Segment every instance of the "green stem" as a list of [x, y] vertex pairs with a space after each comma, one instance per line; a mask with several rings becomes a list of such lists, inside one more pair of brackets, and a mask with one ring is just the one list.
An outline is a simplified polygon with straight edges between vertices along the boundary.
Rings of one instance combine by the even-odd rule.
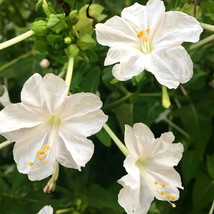
[[61, 209], [56, 211], [56, 214], [60, 214], [67, 213], [69, 212], [70, 214], [72, 210], [73, 212], [73, 208], [68, 208], [66, 209]]
[[26, 58], [27, 57], [35, 54], [35, 51], [33, 50], [28, 53], [22, 55], [7, 63], [0, 67], [0, 72], [3, 71], [14, 64], [18, 61], [23, 58]]
[[162, 96], [162, 93], [142, 93], [138, 95], [141, 97], [158, 97]]
[[214, 199], [213, 202], [209, 212], [209, 214], [213, 214], [214, 208]]
[[66, 84], [68, 88], [67, 95], [69, 92], [70, 86], [72, 77], [73, 69], [74, 62], [74, 58], [72, 56], [70, 59], [69, 57], [68, 67], [65, 80]]
[[174, 128], [179, 132], [185, 136], [185, 137], [189, 138], [190, 137], [188, 133], [187, 133], [182, 129], [174, 123], [167, 118], [165, 118], [164, 121], [168, 123], [168, 124]]
[[115, 107], [119, 105], [130, 98], [132, 96], [131, 92], [130, 94], [128, 94], [125, 96], [115, 101], [110, 103], [102, 108], [103, 110], [107, 110]]
[[200, 23], [201, 27], [203, 27], [205, 30], [214, 31], [214, 25], [212, 25], [204, 23]]
[[103, 126], [103, 127], [105, 130], [109, 135], [121, 151], [126, 157], [129, 153], [128, 149], [126, 147], [113, 132], [107, 124], [105, 123]]
[[16, 37], [0, 44], [0, 50], [4, 49], [15, 44], [28, 38], [32, 36], [34, 33], [32, 30], [31, 30], [27, 31], [27, 32]]
[[13, 143], [14, 142], [6, 141], [4, 143], [3, 141], [0, 145], [0, 149], [1, 149]]
[[202, 40], [195, 44], [191, 45], [189, 50], [192, 50], [197, 48], [213, 40], [214, 40], [214, 34]]

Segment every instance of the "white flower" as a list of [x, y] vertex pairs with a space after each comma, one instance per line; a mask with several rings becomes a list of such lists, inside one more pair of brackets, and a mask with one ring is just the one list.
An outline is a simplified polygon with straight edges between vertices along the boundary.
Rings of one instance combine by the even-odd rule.
[[169, 88], [177, 88], [180, 83], [185, 83], [192, 77], [193, 71], [193, 65], [189, 55], [181, 45], [184, 42], [197, 42], [202, 31], [202, 28], [195, 18], [181, 12], [173, 11], [165, 12], [165, 8], [163, 2], [159, 0], [149, 0], [146, 6], [143, 6], [137, 3], [122, 10], [121, 17], [117, 16], [112, 17], [103, 24], [96, 24], [96, 30], [97, 40], [100, 44], [105, 45], [110, 47], [104, 65], [110, 65], [119, 62], [121, 63], [114, 65], [112, 72], [116, 79], [123, 81], [128, 80], [139, 74], [145, 69], [152, 73], [161, 84], [166, 86]]
[[30, 180], [40, 180], [45, 178], [52, 174], [56, 160], [62, 165], [69, 168], [74, 168], [80, 170], [91, 158], [94, 150], [94, 146], [91, 140], [86, 138], [98, 132], [106, 121], [107, 117], [100, 109], [102, 105], [99, 97], [91, 93], [79, 93], [66, 96], [67, 88], [65, 81], [58, 77], [52, 74], [48, 74], [43, 78], [38, 74], [34, 74], [24, 85], [21, 94], [21, 103], [9, 105], [0, 112], [0, 134], [12, 142], [15, 141], [13, 153], [19, 172], [28, 174]]
[[169, 132], [162, 134], [160, 138], [156, 139], [150, 129], [142, 123], [136, 123], [132, 128], [126, 124], [125, 129], [125, 143], [129, 151], [129, 153], [124, 162], [124, 166], [128, 174], [123, 177], [118, 181], [123, 187], [120, 192], [118, 198], [119, 203], [125, 210], [129, 214], [144, 214], [148, 212], [151, 203], [155, 197], [160, 200], [165, 200], [172, 204], [173, 208], [175, 205], [172, 201], [179, 199], [179, 192], [177, 188], [182, 188], [180, 176], [173, 167], [178, 164], [182, 156], [183, 146], [181, 143], [172, 143], [174, 139], [173, 133]]
[[46, 205], [48, 206], [43, 207], [39, 212], [38, 214], [53, 214], [53, 209], [50, 205]]
[[7, 88], [4, 86], [3, 85], [4, 91], [4, 92], [2, 96], [0, 96], [0, 103], [5, 107], [11, 104], [8, 92]]

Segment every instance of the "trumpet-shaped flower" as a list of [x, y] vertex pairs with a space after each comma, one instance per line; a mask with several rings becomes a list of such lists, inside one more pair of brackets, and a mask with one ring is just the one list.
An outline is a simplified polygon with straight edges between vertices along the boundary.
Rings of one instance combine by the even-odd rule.
[[48, 206], [43, 207], [39, 212], [38, 214], [53, 214], [53, 209], [50, 205], [46, 205]]
[[104, 65], [110, 65], [119, 62], [119, 64], [114, 65], [112, 72], [114, 77], [122, 81], [128, 80], [139, 74], [145, 69], [152, 73], [161, 84], [166, 86], [169, 88], [177, 88], [180, 83], [185, 83], [192, 77], [193, 71], [193, 65], [190, 57], [186, 51], [181, 45], [184, 42], [197, 42], [202, 31], [202, 29], [198, 21], [193, 17], [181, 12], [173, 11], [165, 12], [165, 6], [161, 0], [149, 0], [146, 6], [143, 6], [137, 3], [124, 9], [121, 14], [121, 17], [117, 16], [112, 17], [103, 24], [97, 24], [96, 29], [97, 41], [101, 44], [110, 47]]
[[66, 167], [80, 170], [91, 158], [94, 150], [94, 146], [91, 140], [86, 138], [92, 135], [99, 131], [107, 120], [107, 116], [100, 110], [102, 103], [99, 97], [91, 93], [78, 93], [67, 96], [67, 87], [65, 81], [58, 77], [52, 74], [48, 74], [43, 78], [38, 74], [34, 74], [30, 79], [26, 81], [21, 92], [21, 103], [13, 104], [9, 105], [0, 112], [0, 134], [15, 144], [13, 152], [15, 161], [19, 172], [28, 174], [29, 180], [40, 180], [45, 178], [52, 174], [56, 161]]
[[179, 173], [172, 167], [177, 165], [182, 156], [183, 146], [181, 143], [172, 143], [174, 139], [173, 133], [169, 132], [162, 134], [160, 138], [155, 139], [153, 134], [149, 128], [142, 123], [136, 123], [132, 128], [126, 124], [125, 129], [125, 143], [129, 151], [129, 153], [124, 162], [124, 166], [128, 174], [123, 177], [118, 181], [123, 187], [120, 191], [118, 198], [119, 203], [125, 210], [129, 214], [144, 214], [148, 212], [151, 203], [154, 199], [154, 197], [158, 199], [167, 201], [174, 207], [176, 206], [173, 202], [179, 198], [179, 192], [177, 188], [183, 189]]

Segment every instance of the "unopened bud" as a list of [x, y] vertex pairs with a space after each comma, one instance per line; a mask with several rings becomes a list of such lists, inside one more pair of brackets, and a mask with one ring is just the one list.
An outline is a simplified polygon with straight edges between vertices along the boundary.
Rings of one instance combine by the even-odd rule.
[[45, 69], [49, 67], [50, 63], [48, 59], [44, 58], [45, 59], [41, 60], [40, 64], [41, 68]]
[[165, 108], [169, 108], [171, 104], [170, 100], [167, 90], [168, 89], [164, 86], [162, 86], [162, 106]]
[[70, 44], [72, 40], [71, 39], [70, 37], [66, 37], [65, 39], [64, 37], [64, 43], [66, 44]]

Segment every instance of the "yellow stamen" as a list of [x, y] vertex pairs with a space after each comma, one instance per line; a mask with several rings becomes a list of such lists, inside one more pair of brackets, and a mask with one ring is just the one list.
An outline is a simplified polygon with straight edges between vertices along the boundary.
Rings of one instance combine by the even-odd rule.
[[162, 183], [162, 187], [165, 187], [165, 183]]
[[37, 153], [40, 154], [45, 154], [45, 151], [43, 150], [38, 150]]
[[142, 30], [137, 34], [138, 39], [139, 38], [142, 37], [144, 34]]
[[29, 162], [28, 164], [29, 166], [33, 166], [33, 162]]
[[156, 181], [153, 183], [156, 185], [159, 183]]
[[174, 200], [175, 200], [175, 196], [172, 196], [171, 199]]
[[144, 42], [148, 42], [148, 37], [146, 36], [142, 36], [143, 43]]
[[41, 160], [44, 158], [42, 156], [38, 156], [38, 159]]
[[170, 198], [171, 194], [167, 194], [166, 197], [166, 198]]
[[147, 28], [146, 31], [148, 33], [150, 33], [150, 28]]
[[48, 145], [44, 145], [44, 149], [45, 149], [49, 150], [50, 148], [50, 146]]
[[163, 195], [164, 193], [164, 191], [160, 191], [162, 192], [159, 194]]
[[43, 159], [44, 163], [48, 163], [48, 159], [44, 159], [44, 161]]

